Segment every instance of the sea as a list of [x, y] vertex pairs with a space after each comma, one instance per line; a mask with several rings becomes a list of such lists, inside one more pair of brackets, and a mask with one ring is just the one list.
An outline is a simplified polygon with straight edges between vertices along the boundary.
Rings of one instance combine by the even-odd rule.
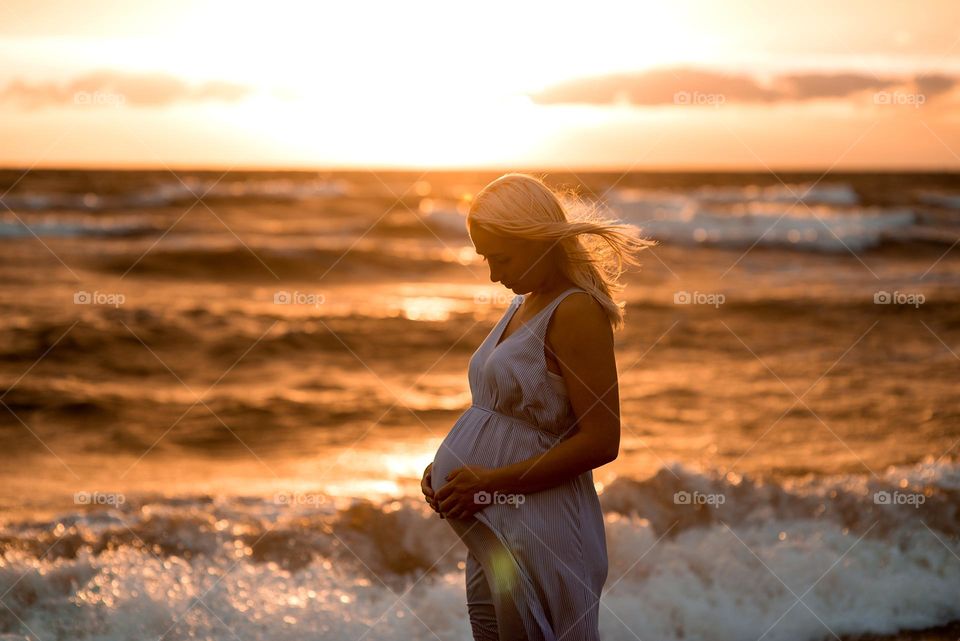
[[[0, 174], [0, 640], [469, 640], [462, 543], [422, 499], [419, 478], [448, 430], [471, 402], [466, 363], [516, 295], [492, 280], [465, 230], [470, 199], [499, 171], [311, 171], [16, 169]], [[816, 641], [822, 639], [956, 639], [960, 608], [960, 175], [953, 173], [557, 171], [530, 172], [579, 197], [570, 208], [592, 207], [656, 240], [624, 274], [625, 327], [615, 334], [622, 427], [620, 456], [593, 473], [605, 516], [610, 574], [601, 599], [600, 628], [604, 640]]]

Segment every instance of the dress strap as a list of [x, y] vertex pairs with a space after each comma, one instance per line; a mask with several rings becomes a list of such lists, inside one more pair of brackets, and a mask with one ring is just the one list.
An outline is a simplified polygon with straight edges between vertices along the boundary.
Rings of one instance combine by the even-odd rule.
[[557, 306], [570, 294], [578, 291], [586, 293], [581, 287], [571, 287], [566, 290], [557, 296], [547, 307], [549, 310], [545, 315], [548, 319]]
[[515, 298], [514, 302], [505, 314], [501, 321], [502, 325], [497, 335], [497, 341], [493, 344], [495, 349], [518, 334], [520, 340], [533, 335], [538, 337], [541, 344], [544, 340], [542, 329], [546, 326], [544, 319], [550, 319], [555, 309], [566, 296], [576, 291], [586, 291], [578, 287], [571, 287], [560, 294], [531, 319], [519, 327], [508, 338], [503, 338], [503, 333], [519, 306], [523, 301], [523, 296], [519, 295]]
[[587, 293], [581, 287], [571, 287], [560, 294], [546, 307], [540, 312], [535, 320], [538, 324], [537, 329], [540, 330], [545, 329], [555, 310], [566, 297], [571, 294], [577, 292], [582, 292]]

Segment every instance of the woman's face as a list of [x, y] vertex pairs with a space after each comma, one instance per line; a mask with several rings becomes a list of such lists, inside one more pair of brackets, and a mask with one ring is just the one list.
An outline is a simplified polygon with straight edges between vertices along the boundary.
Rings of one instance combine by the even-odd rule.
[[496, 234], [479, 225], [470, 225], [469, 232], [477, 253], [482, 256], [489, 267], [491, 281], [500, 283], [519, 294], [523, 294], [533, 291], [555, 271], [555, 266], [548, 253], [550, 249], [549, 243], [509, 237]]

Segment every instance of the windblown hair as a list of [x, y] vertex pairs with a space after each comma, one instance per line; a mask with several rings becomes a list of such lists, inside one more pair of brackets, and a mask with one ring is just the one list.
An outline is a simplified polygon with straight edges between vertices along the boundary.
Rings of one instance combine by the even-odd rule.
[[568, 279], [591, 294], [604, 307], [614, 331], [623, 327], [625, 302], [614, 302], [613, 295], [626, 287], [620, 280], [625, 264], [641, 266], [636, 254], [657, 242], [640, 237], [638, 227], [604, 217], [599, 204], [588, 204], [573, 190], [552, 190], [541, 178], [521, 173], [507, 173], [488, 184], [473, 198], [467, 218], [468, 225], [478, 225], [498, 235], [531, 240], [551, 242], [549, 251], [557, 258], [557, 263]]

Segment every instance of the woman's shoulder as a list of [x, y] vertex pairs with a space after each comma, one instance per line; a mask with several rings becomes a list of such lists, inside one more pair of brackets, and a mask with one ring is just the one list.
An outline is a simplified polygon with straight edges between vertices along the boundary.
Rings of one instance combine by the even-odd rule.
[[611, 328], [607, 314], [600, 302], [590, 293], [580, 288], [576, 288], [560, 301], [555, 310], [550, 328], [558, 331], [562, 335], [568, 335], [571, 339], [605, 335]]

